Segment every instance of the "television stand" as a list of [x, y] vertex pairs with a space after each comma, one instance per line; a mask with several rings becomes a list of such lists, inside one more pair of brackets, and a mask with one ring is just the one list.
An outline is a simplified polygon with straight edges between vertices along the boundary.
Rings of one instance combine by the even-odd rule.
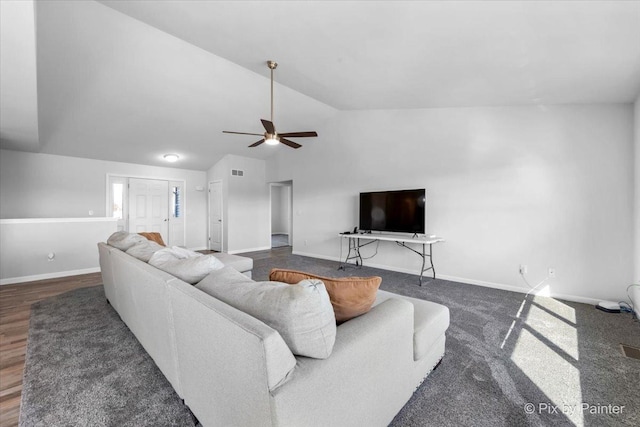
[[[383, 241], [390, 241], [395, 242], [398, 246], [403, 247], [415, 253], [421, 257], [422, 261], [419, 277], [419, 283], [421, 287], [424, 273], [430, 270], [432, 271], [432, 278], [436, 279], [436, 274], [432, 258], [433, 244], [440, 242], [444, 242], [444, 238], [433, 236], [425, 236], [421, 237], [416, 234], [411, 237], [400, 234], [378, 234], [340, 233], [340, 259], [341, 263], [338, 269], [343, 271], [348, 266], [362, 267], [363, 263], [363, 259], [360, 253], [361, 248], [376, 242]], [[347, 239], [349, 247], [348, 253], [343, 261], [343, 248], [342, 239]], [[421, 250], [415, 249], [407, 244], [416, 244], [421, 246]], [[427, 267], [427, 258], [429, 262]]]

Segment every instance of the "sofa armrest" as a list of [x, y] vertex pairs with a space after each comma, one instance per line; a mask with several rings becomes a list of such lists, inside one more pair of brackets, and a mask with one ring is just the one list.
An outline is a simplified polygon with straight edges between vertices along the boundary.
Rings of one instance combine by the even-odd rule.
[[411, 377], [414, 364], [413, 355], [413, 336], [414, 320], [413, 305], [407, 301], [393, 298], [381, 303], [368, 312], [339, 326], [333, 351], [330, 357], [324, 361], [297, 356], [297, 365], [289, 381], [272, 391], [272, 403], [275, 407], [279, 425], [341, 425], [362, 426], [387, 425], [412, 394], [414, 387]]
[[184, 392], [183, 398], [196, 417], [208, 425], [237, 426], [256, 426], [271, 425], [271, 412], [269, 390], [288, 377], [295, 367], [296, 360], [279, 333], [252, 316], [234, 308], [190, 285], [177, 279], [169, 283], [169, 291], [176, 334], [180, 379]]

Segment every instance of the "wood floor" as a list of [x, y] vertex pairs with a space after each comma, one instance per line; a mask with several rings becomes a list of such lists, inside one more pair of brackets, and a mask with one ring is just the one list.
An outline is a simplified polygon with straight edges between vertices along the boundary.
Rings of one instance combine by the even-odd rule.
[[[31, 305], [39, 301], [74, 289], [98, 285], [102, 283], [100, 272], [90, 274], [67, 277], [10, 285], [0, 286], [0, 427], [14, 427], [18, 425], [23, 374]], [[268, 250], [241, 254], [255, 259], [276, 258], [291, 255], [291, 247]]]

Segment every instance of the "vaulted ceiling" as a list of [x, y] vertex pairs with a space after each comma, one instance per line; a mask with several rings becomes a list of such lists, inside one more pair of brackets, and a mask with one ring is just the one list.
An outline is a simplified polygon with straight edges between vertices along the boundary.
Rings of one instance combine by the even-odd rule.
[[[351, 1], [283, 2], [261, 1], [71, 1], [49, 0], [35, 3], [35, 47], [29, 48], [28, 24], [2, 26], [2, 147], [90, 158], [160, 165], [163, 153], [176, 152], [183, 157], [176, 167], [205, 170], [226, 153], [263, 158], [287, 147], [246, 148], [254, 140], [220, 133], [226, 129], [261, 133], [259, 118], [269, 117], [269, 72], [264, 61], [275, 58], [280, 64], [276, 72], [276, 121], [281, 131], [318, 129], [341, 109], [394, 109], [575, 103], [632, 103], [640, 90], [640, 2], [619, 1], [485, 1], [445, 2]], [[14, 132], [18, 125], [25, 127], [25, 132]], [[322, 143], [321, 137], [304, 143]], [[3, 1], [3, 16], [8, 9]]]

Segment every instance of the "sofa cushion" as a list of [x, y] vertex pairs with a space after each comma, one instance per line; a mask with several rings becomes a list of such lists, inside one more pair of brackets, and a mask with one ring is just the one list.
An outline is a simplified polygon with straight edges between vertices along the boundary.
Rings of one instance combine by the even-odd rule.
[[117, 231], [110, 236], [107, 241], [107, 244], [116, 248], [122, 251], [126, 251], [130, 248], [136, 244], [141, 243], [147, 241], [146, 238], [136, 233], [131, 233], [124, 231]]
[[136, 244], [127, 250], [126, 249], [126, 253], [144, 262], [148, 262], [154, 253], [160, 250], [164, 249], [164, 247], [154, 241], [147, 240]]
[[370, 277], [357, 277], [329, 278], [298, 271], [292, 270], [273, 268], [270, 273], [269, 280], [278, 281], [293, 284], [305, 279], [316, 279], [320, 280], [324, 283], [331, 300], [335, 314], [336, 321], [340, 323], [368, 312], [372, 306], [376, 298], [376, 294], [381, 283], [382, 279], [376, 276]]
[[410, 302], [414, 305], [414, 360], [420, 360], [423, 356], [427, 355], [435, 343], [444, 335], [450, 324], [450, 313], [447, 307], [440, 304], [415, 298], [407, 297], [384, 291], [379, 291], [374, 306], [391, 298], [398, 298], [406, 300]]
[[197, 283], [213, 271], [224, 267], [224, 264], [216, 258], [209, 255], [205, 255], [186, 249], [174, 246], [170, 248], [166, 248], [159, 250], [152, 255], [148, 262], [149, 264], [178, 278], [188, 283], [193, 284]]
[[304, 280], [297, 284], [291, 285], [279, 282], [255, 282], [233, 268], [227, 266], [222, 269], [213, 272], [196, 285], [198, 289], [260, 320], [280, 333], [294, 355], [325, 359], [331, 354], [336, 336], [336, 328], [333, 310], [324, 284], [318, 280]]
[[166, 246], [166, 245], [163, 240], [161, 234], [158, 232], [141, 232], [137, 234], [139, 234], [149, 240], [155, 242], [164, 247]]
[[229, 266], [241, 272], [245, 272], [253, 270], [253, 259], [251, 258], [229, 254], [227, 253], [220, 252], [212, 254], [212, 255], [219, 259], [225, 266]]

